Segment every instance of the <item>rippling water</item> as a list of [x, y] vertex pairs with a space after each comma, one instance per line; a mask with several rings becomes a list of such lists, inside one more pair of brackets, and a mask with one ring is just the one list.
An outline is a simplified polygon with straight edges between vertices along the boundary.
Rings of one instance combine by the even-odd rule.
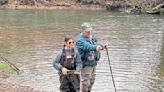
[[[52, 57], [62, 48], [63, 42], [63, 37], [69, 34], [76, 36], [80, 31], [80, 24], [85, 21], [88, 21], [92, 23], [94, 28], [93, 34], [97, 36], [101, 44], [102, 43], [109, 43], [109, 55], [112, 68], [117, 91], [122, 92], [163, 92], [164, 90], [164, 26], [164, 16], [140, 15], [133, 15], [102, 11], [85, 11], [63, 10], [0, 10], [0, 52], [5, 56], [11, 61], [15, 63], [23, 72], [19, 75], [13, 75], [4, 81], [12, 83], [19, 84], [31, 87], [42, 92], [59, 92], [59, 83], [57, 71], [52, 67]], [[109, 65], [108, 62], [106, 52], [102, 51], [102, 57], [97, 67], [97, 74], [95, 83], [93, 87], [93, 92], [114, 92], [114, 90], [111, 78]]]

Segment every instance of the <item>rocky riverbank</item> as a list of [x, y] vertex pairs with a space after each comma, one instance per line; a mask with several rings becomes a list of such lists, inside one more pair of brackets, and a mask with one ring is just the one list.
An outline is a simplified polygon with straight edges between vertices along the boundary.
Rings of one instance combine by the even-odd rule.
[[149, 10], [159, 4], [164, 3], [164, 1], [162, 0], [0, 0], [0, 7], [2, 8], [19, 9], [86, 9], [84, 10], [88, 9], [92, 10], [107, 9], [109, 11], [117, 11], [131, 13], [144, 13], [148, 10]]
[[35, 89], [28, 86], [26, 86], [22, 85], [20, 81], [18, 81], [20, 80], [16, 78], [13, 76], [18, 76], [14, 73], [13, 73], [5, 71], [0, 70], [0, 92], [40, 92], [36, 90]]
[[30, 87], [26, 86], [22, 86], [18, 84], [2, 83], [0, 83], [0, 92], [40, 92], [38, 91], [37, 91]]
[[[5, 64], [7, 63], [3, 61], [8, 59], [4, 59], [3, 57], [1, 55], [0, 61], [0, 92], [40, 92], [38, 91], [37, 91], [32, 88], [28, 86], [25, 86], [21, 85], [21, 84], [18, 79], [13, 77], [15, 75], [16, 77], [18, 73], [15, 73], [17, 72], [13, 69], [14, 68], [8, 65], [10, 64]], [[8, 81], [8, 80], [12, 80], [12, 81]], [[18, 81], [16, 82], [12, 82], [14, 81]], [[3, 58], [3, 60], [1, 60], [2, 58]], [[16, 84], [17, 83], [19, 84]]]
[[[36, 90], [33, 90], [35, 89], [28, 86], [24, 86], [20, 84], [22, 83], [20, 83], [19, 80], [17, 80], [17, 79], [13, 77], [14, 78], [10, 77], [14, 75], [14, 74], [8, 72], [4, 72], [0, 71], [0, 92], [40, 92]], [[7, 80], [17, 81], [17, 83], [18, 84], [13, 83], [10, 81]]]

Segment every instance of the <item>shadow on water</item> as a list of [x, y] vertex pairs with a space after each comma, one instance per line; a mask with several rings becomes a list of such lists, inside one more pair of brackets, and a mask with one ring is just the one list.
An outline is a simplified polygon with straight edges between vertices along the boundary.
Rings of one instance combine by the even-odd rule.
[[[154, 89], [154, 92], [160, 91], [158, 92], [164, 92], [164, 32], [163, 34], [162, 47], [161, 46], [160, 57], [160, 63], [158, 68], [156, 72], [158, 77], [156, 81], [155, 79], [155, 83], [153, 84], [154, 88], [153, 91]], [[159, 86], [156, 85], [161, 85]]]
[[[160, 59], [161, 61], [159, 67], [159, 76], [164, 76], [164, 66], [163, 68], [164, 64], [164, 32], [163, 35], [162, 45]], [[164, 79], [164, 78], [163, 77], [163, 79]], [[164, 80], [163, 81], [164, 83]]]
[[161, 43], [161, 47], [159, 53], [160, 53], [159, 58], [160, 63], [159, 63], [158, 67], [156, 67], [155, 73], [154, 77], [151, 78], [153, 82], [150, 84], [152, 84], [150, 88], [151, 92], [164, 92], [164, 66], [163, 68], [164, 64], [164, 31], [162, 30], [161, 32], [163, 33], [161, 33], [163, 37], [162, 36]]

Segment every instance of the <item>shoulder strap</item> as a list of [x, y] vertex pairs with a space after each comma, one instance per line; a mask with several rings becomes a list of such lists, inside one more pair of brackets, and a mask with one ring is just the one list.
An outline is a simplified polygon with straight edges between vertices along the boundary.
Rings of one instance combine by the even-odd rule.
[[[61, 58], [62, 61], [66, 61], [66, 51], [63, 47], [62, 51]], [[72, 49], [71, 50], [71, 55], [75, 60], [76, 56], [76, 53], [74, 48]]]
[[64, 48], [62, 49], [61, 58], [61, 64], [63, 64], [63, 63], [66, 59], [66, 52]]
[[66, 53], [65, 49], [63, 47], [62, 51], [62, 55]]
[[71, 54], [75, 59], [76, 55], [76, 52], [74, 47], [72, 50], [71, 48]]

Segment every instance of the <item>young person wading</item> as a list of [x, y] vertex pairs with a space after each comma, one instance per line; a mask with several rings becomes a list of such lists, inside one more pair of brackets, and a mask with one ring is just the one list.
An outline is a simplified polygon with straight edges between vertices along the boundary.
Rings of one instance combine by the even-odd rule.
[[82, 68], [82, 65], [81, 58], [78, 53], [77, 49], [75, 48], [74, 41], [72, 37], [66, 37], [64, 41], [65, 42], [64, 47], [57, 55], [56, 58], [53, 59], [53, 64], [54, 68], [58, 70], [59, 71], [60, 83], [61, 84], [60, 87], [60, 92], [79, 92], [80, 88], [80, 82], [79, 75]]

